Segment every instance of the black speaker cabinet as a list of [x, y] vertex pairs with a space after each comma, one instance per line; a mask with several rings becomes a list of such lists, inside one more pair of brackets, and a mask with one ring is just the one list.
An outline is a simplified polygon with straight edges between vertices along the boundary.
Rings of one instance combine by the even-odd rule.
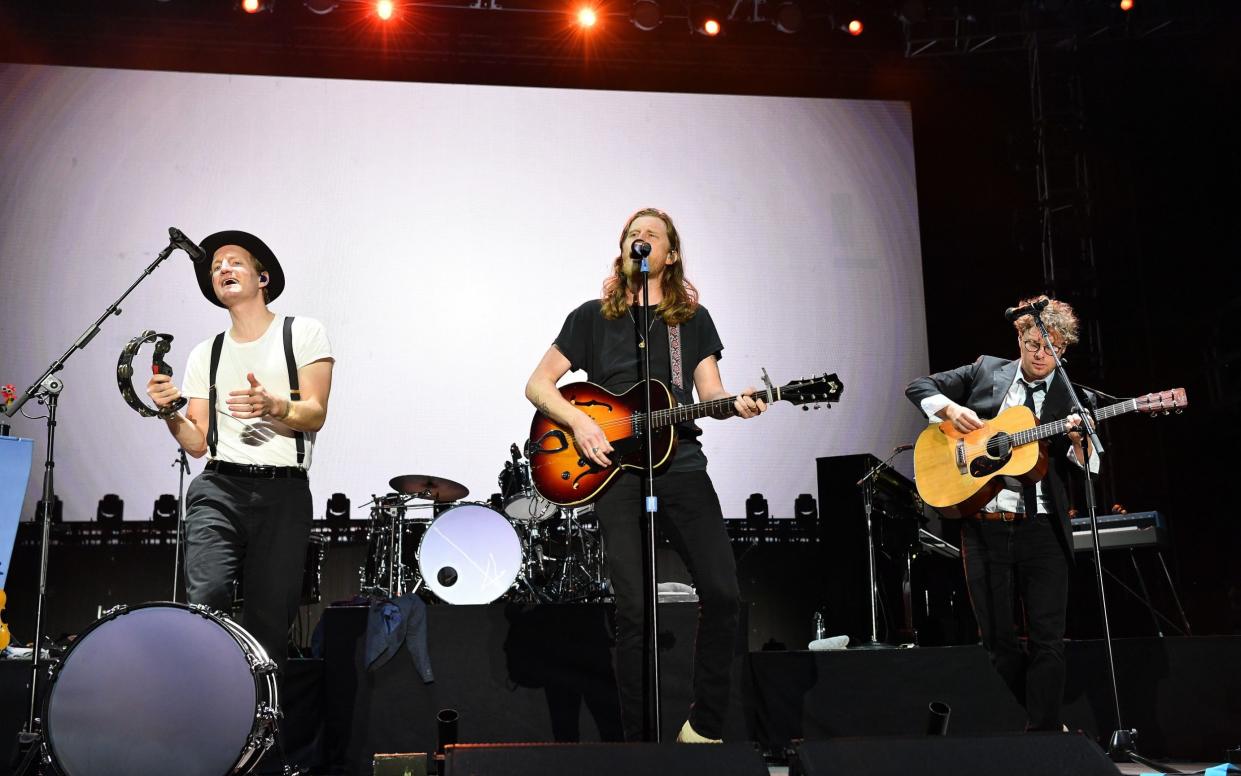
[[990, 776], [1001, 771], [1008, 776], [1117, 776], [1120, 772], [1095, 743], [1080, 734], [1035, 733], [968, 737], [936, 736], [893, 738], [884, 737], [805, 741], [797, 747], [790, 769], [791, 776], [977, 776]]
[[589, 774], [593, 776], [632, 776], [636, 774], [677, 774], [681, 776], [767, 776], [768, 770], [761, 756], [753, 746], [744, 743], [708, 745], [634, 743], [630, 744], [514, 744], [502, 745], [478, 744], [446, 747], [446, 776], [546, 776], [550, 774]]

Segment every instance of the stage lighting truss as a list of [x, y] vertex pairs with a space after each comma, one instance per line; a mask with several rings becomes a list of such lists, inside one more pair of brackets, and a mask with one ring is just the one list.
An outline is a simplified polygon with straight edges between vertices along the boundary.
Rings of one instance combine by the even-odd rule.
[[826, 19], [830, 30], [845, 28], [850, 20], [858, 17], [856, 0], [615, 0], [584, 5], [580, 0], [390, 0], [387, 17], [375, 0], [303, 0], [299, 3], [283, 3], [277, 8], [277, 0], [234, 0], [234, 8], [247, 14], [274, 13], [282, 15], [295, 11], [316, 16], [365, 14], [382, 18], [394, 17], [402, 10], [414, 11], [462, 12], [477, 11], [568, 17], [583, 30], [598, 27], [606, 18], [627, 19], [634, 28], [643, 32], [655, 31], [670, 20], [685, 20], [691, 36], [721, 37], [731, 30], [767, 28], [788, 35], [803, 34], [810, 28], [821, 29]]

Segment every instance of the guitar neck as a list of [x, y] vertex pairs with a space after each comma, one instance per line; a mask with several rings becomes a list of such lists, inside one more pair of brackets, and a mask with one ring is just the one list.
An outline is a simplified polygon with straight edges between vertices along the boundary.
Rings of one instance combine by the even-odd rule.
[[[1038, 425], [1033, 428], [1018, 432], [1011, 435], [1012, 445], [1019, 446], [1067, 432], [1068, 427], [1067, 418], [1057, 421]], [[1099, 421], [1138, 410], [1138, 399], [1129, 399], [1099, 409], [1094, 412], [1094, 418]]]
[[[681, 405], [662, 410], [656, 410], [652, 415], [652, 427], [660, 428], [705, 417], [711, 417], [719, 419], [727, 418], [737, 414], [734, 404], [738, 396], [730, 396], [703, 402], [687, 405]], [[773, 388], [772, 393], [772, 402], [781, 400], [779, 388]], [[765, 394], [755, 394], [756, 398], [765, 399]]]

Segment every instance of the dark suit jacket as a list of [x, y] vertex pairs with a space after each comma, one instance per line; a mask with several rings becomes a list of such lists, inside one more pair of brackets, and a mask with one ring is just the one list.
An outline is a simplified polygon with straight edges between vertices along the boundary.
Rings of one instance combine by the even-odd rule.
[[[937, 394], [942, 394], [953, 401], [969, 408], [984, 420], [995, 417], [1018, 371], [1020, 360], [1008, 360], [990, 356], [981, 356], [971, 364], [916, 379], [906, 388], [906, 396], [921, 410], [921, 400]], [[1041, 482], [1057, 516], [1058, 537], [1068, 558], [1072, 560], [1072, 534], [1068, 513], [1070, 504], [1067, 487], [1071, 475], [1081, 476], [1081, 470], [1068, 460], [1069, 440], [1064, 434], [1049, 439], [1048, 472]], [[1040, 423], [1062, 419], [1072, 413], [1072, 400], [1067, 382], [1058, 374], [1053, 381], [1043, 402]], [[1078, 390], [1082, 403], [1090, 412], [1097, 408], [1097, 397], [1091, 392]]]

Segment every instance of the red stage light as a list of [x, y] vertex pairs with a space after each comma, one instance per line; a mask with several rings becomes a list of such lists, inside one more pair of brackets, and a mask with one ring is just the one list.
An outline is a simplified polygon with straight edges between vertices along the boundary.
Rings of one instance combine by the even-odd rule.
[[259, 12], [262, 8], [260, 0], [242, 0], [241, 6], [244, 11], [251, 14]]
[[582, 27], [587, 28], [594, 27], [599, 19], [595, 10], [588, 6], [583, 6], [578, 10], [577, 15], [578, 24]]
[[703, 24], [703, 32], [709, 36], [717, 36], [721, 30], [721, 26], [718, 20], [714, 19], [707, 19]]
[[386, 21], [391, 19], [395, 11], [395, 3], [391, 0], [378, 0], [375, 7], [376, 13], [380, 19]]
[[854, 19], [848, 22], [847, 29], [848, 33], [853, 36], [859, 36], [863, 33], [864, 27], [863, 23], [859, 19]]
[[1119, 6], [1121, 10], [1127, 12], [1131, 10], [1134, 6], [1134, 0], [1120, 0]]

